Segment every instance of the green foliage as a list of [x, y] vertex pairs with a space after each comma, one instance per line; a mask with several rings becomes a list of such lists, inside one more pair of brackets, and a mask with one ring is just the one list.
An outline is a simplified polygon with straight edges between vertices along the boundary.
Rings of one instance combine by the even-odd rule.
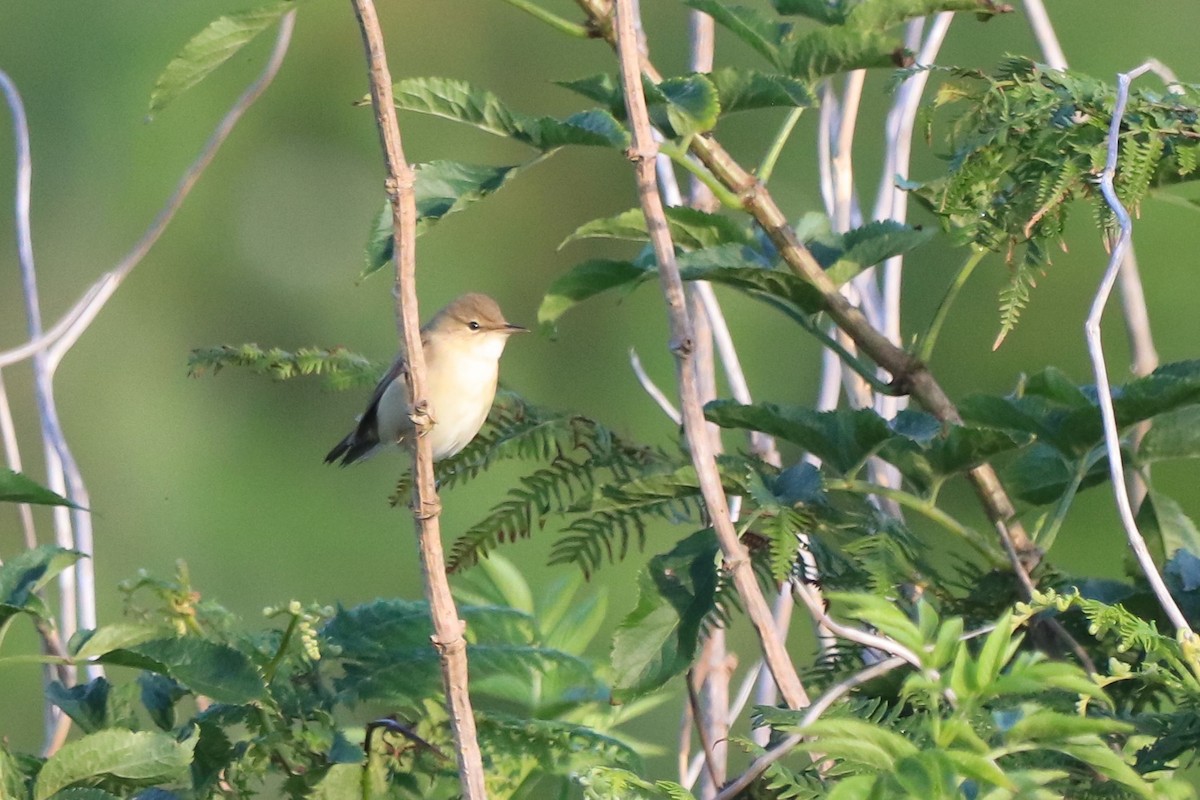
[[56, 575], [72, 566], [83, 555], [79, 552], [48, 545], [44, 545], [37, 548], [21, 552], [0, 564], [0, 643], [17, 615], [27, 615], [37, 622], [48, 622], [52, 617], [39, 593]]
[[26, 503], [44, 505], [55, 505], [73, 507], [78, 507], [70, 501], [58, 494], [49, 490], [21, 473], [5, 468], [0, 468], [0, 502]]
[[[214, 614], [223, 624], [210, 630], [200, 614], [185, 635], [137, 642], [130, 629], [171, 630], [174, 615], [165, 609], [154, 623], [122, 624], [88, 633], [74, 655], [77, 660], [130, 666], [143, 671], [117, 685], [102, 677], [77, 687], [52, 686], [48, 697], [79, 724], [82, 734], [47, 759], [14, 758], [0, 747], [0, 778], [7, 798], [125, 797], [154, 786], [166, 796], [208, 797], [217, 796], [360, 797], [365, 780], [375, 783], [379, 796], [449, 798], [457, 793], [457, 773], [445, 756], [453, 747], [442, 707], [440, 671], [425, 603], [380, 600], [350, 609], [306, 607], [294, 601], [265, 613], [284, 624], [249, 633], [227, 626], [228, 615]], [[475, 579], [472, 591], [479, 600], [506, 594], [527, 598], [546, 614], [502, 604], [463, 605], [480, 742], [488, 762], [490, 797], [529, 796], [522, 787], [566, 785], [570, 775], [601, 767], [641, 770], [639, 752], [611, 729], [616, 719], [600, 676], [581, 655], [599, 628], [593, 605], [585, 603], [582, 615], [571, 610], [579, 584], [566, 584], [534, 595], [511, 565], [496, 562], [488, 580]], [[366, 724], [366, 699], [405, 717]], [[136, 585], [166, 589], [179, 583], [142, 578]], [[17, 571], [9, 561], [0, 574]]]
[[[417, 209], [416, 232], [419, 236], [445, 217], [463, 210], [496, 192], [521, 172], [546, 158], [548, 153], [521, 164], [497, 167], [446, 161], [436, 161], [416, 165], [414, 191]], [[385, 201], [384, 206], [373, 222], [365, 253], [365, 260], [362, 276], [365, 277], [388, 265], [394, 257], [394, 219], [390, 201]]]
[[250, 369], [254, 373], [280, 380], [309, 375], [326, 375], [332, 388], [341, 389], [359, 386], [374, 386], [383, 372], [383, 368], [354, 353], [340, 347], [330, 349], [316, 348], [305, 348], [292, 352], [276, 348], [265, 350], [256, 344], [246, 344], [238, 346], [225, 345], [193, 350], [188, 359], [189, 376], [197, 377], [209, 372], [215, 374], [225, 367], [236, 366]]
[[986, 0], [876, 0], [828, 3], [803, 0], [780, 0], [774, 4], [778, 13], [804, 16], [822, 23], [822, 27], [805, 32], [794, 23], [777, 20], [754, 8], [727, 4], [717, 0], [684, 0], [687, 5], [704, 12], [756, 51], [777, 69], [795, 78], [812, 82], [822, 77], [856, 69], [907, 66], [913, 57], [889, 30], [908, 20], [944, 11], [975, 11], [982, 19], [1009, 10], [1007, 6]]
[[715, 611], [718, 582], [717, 558], [719, 553], [715, 538], [710, 531], [701, 531], [684, 539], [668, 553], [653, 557], [638, 578], [639, 597], [637, 605], [618, 628], [613, 640], [614, 700], [624, 701], [660, 688], [671, 678], [687, 670], [694, 659], [702, 623]]
[[184, 92], [200, 82], [214, 70], [232, 57], [264, 30], [277, 22], [288, 11], [295, 7], [295, 2], [289, 0], [218, 18], [188, 42], [167, 66], [157, 80], [150, 98], [150, 114], [155, 114]]
[[[929, 207], [958, 240], [1002, 253], [1013, 268], [1012, 280], [1000, 295], [1001, 329], [997, 344], [1017, 323], [1038, 274], [1048, 265], [1050, 250], [1060, 241], [1072, 202], [1082, 198], [1093, 202], [1103, 228], [1112, 233], [1112, 216], [1098, 190], [1096, 175], [1105, 164], [1115, 91], [1110, 84], [1076, 72], [1053, 70], [1026, 58], [1009, 57], [993, 75], [967, 70], [951, 70], [932, 102], [934, 108], [957, 106], [963, 109], [948, 127], [949, 173], [913, 187], [915, 196]], [[1166, 94], [1140, 85], [1131, 91], [1119, 134], [1115, 186], [1119, 199], [1130, 208], [1138, 207], [1154, 188], [1194, 179], [1197, 162], [1195, 140], [1200, 134], [1196, 111], [1200, 98], [1195, 87], [1179, 86]]]
[[860, 594], [832, 596], [835, 616], [843, 606], [850, 616], [885, 634], [920, 657], [920, 668], [905, 667], [907, 675], [900, 681], [865, 683], [859, 691], [890, 704], [904, 704], [904, 715], [867, 711], [862, 699], [844, 698], [815, 721], [807, 719], [805, 710], [759, 709], [758, 722], [779, 733], [801, 733], [806, 737], [796, 749], [819, 753], [829, 794], [813, 792], [806, 776], [815, 764], [794, 772], [780, 763], [774, 776], [759, 781], [794, 786], [796, 797], [959, 797], [963, 788], [987, 797], [1074, 796], [1091, 785], [1097, 774], [1123, 790], [1114, 796], [1155, 797], [1190, 796], [1185, 784], [1167, 779], [1150, 781], [1132, 767], [1132, 724], [1111, 717], [1111, 703], [1103, 687], [1110, 679], [1085, 674], [1081, 668], [1022, 649], [1019, 631], [1038, 608], [1066, 608], [1054, 597], [1039, 597], [1037, 603], [1020, 607], [1019, 615], [1003, 614], [986, 636], [972, 641], [963, 635], [963, 620], [940, 615], [923, 599], [913, 608], [900, 608], [881, 597]]
[[[728, 286], [771, 305], [804, 324], [823, 309], [823, 298], [813, 286], [784, 267], [771, 243], [725, 217], [683, 208], [667, 209], [668, 223], [680, 253], [678, 262], [684, 281], [702, 280]], [[910, 251], [929, 239], [929, 233], [895, 222], [874, 222], [842, 234], [832, 233], [825, 218], [811, 214], [796, 227], [797, 233], [834, 282], [844, 283], [865, 269]], [[537, 313], [543, 331], [553, 332], [556, 321], [575, 305], [610, 289], [633, 289], [656, 276], [656, 267], [649, 253], [633, 261], [593, 260], [580, 263], [554, 281], [547, 291]], [[630, 211], [582, 225], [564, 243], [587, 237], [602, 237], [641, 241], [649, 241], [640, 211]]]
[[561, 120], [546, 116], [531, 116], [512, 110], [495, 94], [462, 81], [443, 78], [415, 78], [398, 82], [392, 87], [398, 109], [432, 115], [467, 124], [488, 133], [513, 139], [544, 152], [565, 145], [580, 145], [625, 148], [629, 143], [629, 134], [608, 110], [596, 109], [583, 111]]

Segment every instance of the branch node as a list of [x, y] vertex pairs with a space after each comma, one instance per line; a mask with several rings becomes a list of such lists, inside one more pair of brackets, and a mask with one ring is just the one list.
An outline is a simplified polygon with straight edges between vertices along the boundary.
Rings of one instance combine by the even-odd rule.
[[682, 339], [673, 340], [670, 345], [670, 351], [676, 356], [683, 358], [689, 357], [694, 352], [695, 346], [695, 342], [690, 338], [680, 338]]

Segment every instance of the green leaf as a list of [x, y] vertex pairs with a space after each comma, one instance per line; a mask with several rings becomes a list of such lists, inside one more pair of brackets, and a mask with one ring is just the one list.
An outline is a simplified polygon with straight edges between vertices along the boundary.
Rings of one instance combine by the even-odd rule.
[[845, 22], [847, 15], [844, 2], [827, 0], [772, 0], [772, 4], [778, 13], [786, 15], [793, 15], [802, 16], [829, 25], [838, 25]]
[[812, 284], [788, 271], [752, 266], [741, 266], [752, 263], [759, 256], [752, 248], [725, 245], [684, 254], [678, 259], [683, 280], [701, 280], [726, 285], [744, 292], [751, 296], [774, 305], [777, 300], [787, 313], [815, 314], [824, 309], [824, 298]]
[[811, 31], [790, 48], [790, 63], [785, 66], [792, 76], [811, 82], [826, 76], [859, 69], [904, 67], [911, 63], [912, 55], [902, 47], [898, 39], [878, 31], [847, 27], [832, 27]]
[[718, 578], [716, 562], [718, 550], [712, 531], [704, 530], [685, 538], [668, 553], [653, 557], [638, 578], [639, 597], [637, 606], [621, 623], [614, 637], [612, 656], [614, 701], [623, 702], [653, 691], [689, 667], [695, 654], [700, 627], [705, 617], [714, 610]]
[[138, 675], [138, 684], [142, 703], [153, 722], [163, 731], [171, 731], [175, 726], [175, 704], [188, 693], [186, 689], [173, 679], [157, 673], [144, 671]]
[[830, 602], [837, 603], [843, 615], [850, 619], [866, 623], [910, 650], [919, 653], [924, 649], [925, 639], [912, 619], [889, 598], [863, 593], [828, 592], [826, 596]]
[[869, 770], [891, 771], [898, 760], [915, 755], [918, 751], [914, 745], [902, 736], [873, 723], [856, 719], [821, 718], [815, 721], [804, 729], [810, 737], [797, 748], [820, 753], [825, 757], [841, 758], [851, 765], [863, 767]]
[[844, 409], [822, 412], [799, 406], [785, 406], [769, 403], [744, 405], [731, 401], [717, 400], [705, 406], [706, 419], [722, 427], [760, 431], [800, 445], [840, 474], [848, 475], [858, 470], [869, 456], [875, 453], [881, 445], [895, 435], [881, 416], [869, 409], [850, 410]]
[[102, 676], [87, 683], [68, 687], [57, 681], [52, 681], [46, 688], [46, 698], [65, 713], [86, 733], [91, 733], [106, 727], [108, 716], [108, 701], [111, 684]]
[[717, 23], [724, 27], [757, 51], [778, 69], [784, 66], [781, 50], [783, 44], [791, 35], [793, 25], [772, 19], [756, 9], [742, 6], [728, 5], [717, 0], [684, 0], [684, 4], [707, 14]]
[[1010, 742], [1066, 740], [1077, 737], [1129, 733], [1134, 729], [1132, 724], [1118, 720], [1061, 713], [1047, 709], [1038, 709], [1024, 716], [1005, 732], [1005, 739]]
[[7, 502], [66, 506], [74, 508], [81, 508], [69, 500], [43, 487], [23, 474], [4, 468], [0, 468], [0, 501]]
[[844, 283], [865, 269], [883, 262], [892, 257], [902, 255], [928, 241], [933, 236], [933, 231], [919, 229], [891, 220], [869, 222], [861, 227], [850, 230], [841, 235], [843, 251], [833, 263], [826, 268], [832, 278], [839, 283]]
[[190, 40], [168, 64], [157, 80], [151, 94], [149, 111], [152, 115], [163, 109], [166, 105], [202, 80], [296, 5], [291, 2], [282, 2], [218, 18]]
[[[54, 794], [50, 800], [122, 800], [118, 796], [98, 788], [90, 787], [88, 788], [68, 788]], [[148, 797], [145, 793], [139, 793], [136, 800], [157, 800], [157, 798]], [[171, 793], [170, 798], [176, 798]]]
[[360, 800], [364, 797], [363, 778], [364, 767], [359, 764], [333, 764], [308, 795], [311, 800]]
[[21, 552], [0, 564], [0, 629], [14, 614], [27, 613], [40, 617], [47, 616], [43, 602], [34, 594], [61, 572], [83, 557], [82, 553], [49, 545], [43, 545], [34, 549]]
[[464, 81], [440, 78], [416, 78], [397, 82], [393, 88], [397, 108], [437, 116], [467, 124], [492, 134], [507, 137], [544, 151], [568, 144], [612, 147], [623, 149], [629, 145], [629, 133], [608, 110], [594, 109], [574, 114], [562, 120], [526, 115], [512, 110], [490, 91], [477, 88]]
[[538, 322], [543, 332], [553, 335], [558, 319], [575, 305], [607, 290], [624, 286], [631, 287], [654, 275], [654, 270], [626, 261], [602, 260], [590, 260], [577, 265], [554, 281], [548, 289], [538, 309]]
[[[724, 244], [750, 245], [754, 243], [754, 238], [750, 231], [728, 217], [683, 206], [672, 206], [665, 209], [668, 226], [675, 245], [692, 251]], [[634, 241], [649, 241], [645, 217], [640, 208], [634, 208], [611, 217], [594, 220], [579, 227], [560, 244], [559, 249], [571, 242], [588, 238], [609, 238]]]
[[35, 800], [46, 800], [58, 791], [81, 781], [109, 776], [147, 784], [183, 779], [191, 762], [195, 739], [180, 743], [168, 734], [157, 732], [137, 732], [109, 728], [68, 743], [46, 761], [38, 775], [34, 793]]
[[1200, 406], [1188, 406], [1174, 411], [1158, 415], [1140, 444], [1137, 455], [1140, 462], [1149, 464], [1161, 460], [1183, 458], [1200, 458]]
[[70, 644], [75, 658], [79, 660], [89, 660], [119, 649], [128, 649], [156, 638], [161, 638], [166, 631], [163, 626], [138, 623], [116, 623], [93, 630], [82, 632], [72, 639]]
[[150, 667], [153, 671], [168, 675], [195, 693], [209, 697], [220, 703], [240, 704], [263, 699], [267, 692], [262, 675], [247, 655], [231, 647], [202, 639], [185, 637], [151, 640], [124, 650], [113, 651], [98, 659], [103, 663], [121, 663], [126, 653], [151, 661], [157, 668]]
[[959, 774], [985, 785], [990, 784], [1011, 791], [1016, 791], [1017, 785], [994, 760], [988, 756], [957, 749], [947, 749], [942, 751], [945, 757], [952, 763]]
[[[979, 395], [967, 397], [958, 405], [963, 418], [978, 425], [1031, 433], [1071, 457], [1085, 455], [1102, 441], [1102, 424], [1094, 387], [1082, 386], [1072, 391], [1053, 368], [1027, 379], [1025, 395], [1002, 397]], [[1150, 375], [1112, 389], [1113, 403], [1119, 429], [1186, 407], [1200, 404], [1200, 361], [1186, 361], [1161, 366]]]
[[818, 102], [806, 83], [787, 75], [765, 73], [748, 69], [722, 68], [711, 73], [710, 79], [716, 88], [721, 112], [725, 114], [756, 109], [783, 107], [814, 107]]
[[[415, 191], [417, 210], [416, 232], [419, 237], [440, 220], [486, 198], [504, 186], [521, 171], [541, 161], [551, 153], [545, 154], [522, 164], [498, 167], [447, 161], [436, 161], [415, 165]], [[393, 216], [390, 201], [386, 201], [383, 208], [373, 222], [366, 250], [366, 256], [362, 278], [388, 265], [394, 257]]]
[[1186, 550], [1195, 555], [1200, 555], [1200, 533], [1195, 524], [1176, 501], [1164, 494], [1151, 488], [1138, 512], [1137, 523], [1159, 564], [1165, 563], [1180, 549]]
[[715, 126], [721, 111], [717, 89], [705, 75], [693, 74], [687, 76], [666, 78], [657, 84], [646, 82], [648, 108], [653, 123], [669, 138], [681, 138], [708, 131]]
[[870, 800], [878, 795], [875, 790], [878, 779], [875, 775], [860, 774], [846, 777], [838, 780], [826, 797], [826, 800]]
[[906, 410], [897, 415], [890, 426], [900, 436], [882, 445], [879, 456], [897, 467], [908, 481], [921, 493], [930, 491], [948, 476], [967, 471], [1001, 453], [1010, 451], [1028, 443], [1028, 437], [994, 429], [942, 424], [928, 414]]
[[596, 102], [600, 103], [605, 107], [618, 119], [623, 119], [626, 112], [623, 94], [619, 80], [614, 75], [607, 73], [600, 73], [580, 79], [567, 81], [553, 81], [558, 85]]

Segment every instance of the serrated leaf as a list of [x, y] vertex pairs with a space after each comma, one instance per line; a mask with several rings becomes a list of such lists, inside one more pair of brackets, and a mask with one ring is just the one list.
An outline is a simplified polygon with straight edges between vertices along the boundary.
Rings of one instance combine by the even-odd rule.
[[836, 281], [843, 283], [867, 268], [881, 263], [894, 256], [903, 255], [929, 240], [934, 231], [919, 229], [891, 220], [871, 222], [842, 234], [842, 244], [844, 251], [827, 270]]
[[[1061, 454], [1054, 448], [1038, 442], [1022, 452], [1005, 468], [1005, 484], [1013, 495], [1026, 502], [1036, 505], [1045, 505], [1055, 502], [1061, 498], [1073, 480], [1075, 465], [1067, 463]], [[1107, 459], [1101, 458], [1091, 465], [1079, 488], [1084, 489], [1108, 480]]]
[[911, 63], [912, 55], [902, 47], [898, 39], [876, 30], [845, 27], [830, 27], [811, 31], [790, 47], [790, 63], [786, 65], [790, 74], [803, 80], [814, 81], [822, 77], [859, 69], [904, 67]]
[[38, 775], [34, 793], [35, 800], [46, 800], [60, 790], [84, 780], [112, 776], [138, 782], [151, 783], [173, 781], [184, 777], [191, 762], [196, 739], [180, 742], [168, 734], [157, 732], [138, 732], [116, 729], [107, 729], [68, 743], [46, 761]]
[[46, 699], [62, 710], [68, 716], [86, 733], [92, 733], [106, 726], [109, 691], [112, 686], [104, 677], [98, 677], [87, 683], [68, 687], [57, 681], [53, 681], [45, 688]]
[[240, 704], [262, 699], [266, 693], [266, 687], [262, 676], [247, 655], [231, 647], [202, 639], [185, 637], [151, 640], [123, 650], [109, 652], [98, 660], [102, 663], [124, 663], [129, 654], [136, 659], [148, 659], [154, 666], [144, 667], [170, 676], [197, 694], [206, 696], [220, 703]]
[[781, 54], [781, 47], [791, 34], [792, 28], [791, 23], [783, 23], [771, 18], [754, 8], [726, 4], [716, 0], [684, 0], [685, 5], [708, 14], [717, 22], [757, 51], [776, 67], [783, 67], [784, 63]]
[[694, 74], [687, 76], [666, 78], [657, 84], [647, 84], [648, 111], [655, 125], [669, 138], [681, 138], [708, 131], [716, 125], [721, 109], [716, 88], [704, 74]]
[[732, 68], [722, 68], [711, 73], [710, 79], [716, 88], [721, 112], [725, 114], [756, 109], [781, 107], [804, 108], [815, 106], [818, 101], [806, 83], [787, 75], [765, 73], [753, 70]]
[[784, 308], [792, 313], [815, 314], [824, 309], [824, 298], [812, 284], [790, 272], [758, 266], [741, 266], [750, 263], [759, 256], [751, 248], [725, 245], [684, 254], [678, 259], [682, 278], [689, 281], [700, 280], [730, 286], [761, 300], [782, 302]]
[[165, 631], [162, 626], [139, 623], [116, 623], [93, 630], [83, 631], [71, 640], [70, 647], [77, 660], [89, 660], [118, 649], [128, 649], [140, 644], [163, 636]]
[[218, 18], [190, 40], [168, 64], [157, 80], [151, 94], [149, 112], [154, 114], [189, 89], [197, 84], [295, 6], [293, 2], [282, 2]]
[[654, 690], [689, 667], [695, 654], [700, 627], [705, 617], [714, 610], [718, 578], [716, 560], [718, 549], [712, 532], [707, 530], [695, 533], [681, 541], [668, 553], [654, 557], [638, 576], [639, 599], [636, 607], [622, 622], [614, 636], [612, 654], [614, 701], [631, 700]]
[[397, 108], [433, 115], [467, 124], [492, 134], [507, 137], [544, 151], [568, 144], [625, 148], [629, 145], [629, 133], [608, 110], [594, 109], [577, 113], [562, 120], [544, 116], [533, 116], [514, 111], [492, 92], [477, 88], [464, 81], [441, 78], [415, 78], [397, 82], [393, 88]]
[[557, 320], [565, 313], [579, 303], [605, 291], [623, 286], [632, 287], [655, 274], [652, 270], [628, 261], [604, 260], [591, 260], [579, 264], [555, 280], [547, 290], [538, 309], [538, 323], [544, 333], [553, 334]]
[[895, 435], [881, 416], [868, 409], [820, 412], [809, 408], [763, 403], [744, 405], [731, 401], [717, 400], [705, 406], [705, 418], [723, 427], [756, 430], [798, 444], [840, 474], [852, 474], [882, 445]]
[[1200, 406], [1190, 406], [1159, 415], [1155, 418], [1153, 424], [1140, 443], [1137, 456], [1142, 463], [1151, 463], [1162, 460], [1185, 458], [1200, 458]]
[[[668, 226], [675, 245], [690, 250], [695, 250], [725, 244], [754, 244], [754, 239], [751, 233], [739, 223], [727, 217], [683, 206], [673, 206], [665, 209]], [[579, 227], [559, 245], [559, 249], [571, 242], [588, 238], [609, 238], [634, 241], [649, 241], [645, 217], [641, 209], [631, 209], [614, 216], [590, 221]]]
[[73, 508], [81, 508], [64, 497], [44, 487], [21, 473], [5, 468], [0, 468], [0, 502], [26, 503], [30, 504], [67, 506]]
[[[521, 164], [497, 167], [449, 161], [436, 161], [416, 165], [414, 190], [417, 209], [416, 235], [420, 236], [442, 219], [482, 200], [499, 190], [520, 172], [552, 154], [548, 152], [539, 157]], [[390, 201], [385, 201], [384, 206], [373, 222], [368, 240], [362, 278], [390, 264], [394, 256], [393, 215]]]
[[553, 81], [558, 85], [603, 105], [618, 119], [623, 119], [625, 113], [624, 98], [619, 80], [610, 73], [599, 73], [581, 79], [566, 81]]
[[1200, 532], [1193, 521], [1176, 501], [1151, 487], [1147, 494], [1137, 514], [1137, 524], [1160, 565], [1164, 563], [1182, 549], [1195, 555], [1200, 553]]
[[883, 445], [879, 454], [884, 460], [894, 465], [919, 493], [929, 492], [947, 477], [967, 471], [1001, 453], [1011, 451], [1028, 443], [1030, 437], [989, 428], [979, 428], [956, 425], [944, 425], [931, 416], [920, 412], [904, 411], [893, 420], [892, 429], [901, 435]]
[[0, 564], [0, 629], [14, 614], [27, 613], [40, 617], [46, 614], [45, 606], [35, 593], [42, 588], [61, 572], [83, 557], [82, 553], [49, 545], [43, 545], [33, 549], [21, 552]]
[[[1029, 432], [1071, 457], [1085, 455], [1102, 441], [1102, 423], [1094, 386], [1080, 386], [1077, 393], [1070, 393], [1057, 376], [1038, 374], [1026, 381], [1045, 393], [1003, 397], [976, 395], [965, 398], [959, 405], [960, 414], [968, 421], [982, 426]], [[1113, 403], [1119, 429], [1186, 407], [1200, 404], [1200, 361], [1189, 361], [1163, 365], [1149, 375], [1112, 388]], [[1077, 399], [1080, 394], [1088, 400], [1085, 406]]]

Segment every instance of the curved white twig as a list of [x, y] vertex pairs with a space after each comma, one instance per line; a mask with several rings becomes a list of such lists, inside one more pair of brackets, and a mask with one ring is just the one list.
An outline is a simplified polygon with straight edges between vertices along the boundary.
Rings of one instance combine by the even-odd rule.
[[1101, 321], [1103, 313], [1132, 238], [1132, 222], [1128, 212], [1115, 193], [1114, 181], [1119, 151], [1120, 130], [1131, 82], [1152, 69], [1152, 64], [1145, 63], [1130, 72], [1118, 74], [1117, 95], [1108, 136], [1107, 161], [1098, 181], [1105, 201], [1115, 215], [1120, 232], [1112, 247], [1107, 267], [1091, 306], [1085, 325], [1085, 333], [1095, 378], [1113, 489], [1120, 517], [1130, 545], [1157, 599], [1179, 634], [1191, 641], [1195, 636], [1186, 618], [1172, 597], [1156, 567], [1136, 523], [1124, 478], [1121, 445], [1101, 338]]

